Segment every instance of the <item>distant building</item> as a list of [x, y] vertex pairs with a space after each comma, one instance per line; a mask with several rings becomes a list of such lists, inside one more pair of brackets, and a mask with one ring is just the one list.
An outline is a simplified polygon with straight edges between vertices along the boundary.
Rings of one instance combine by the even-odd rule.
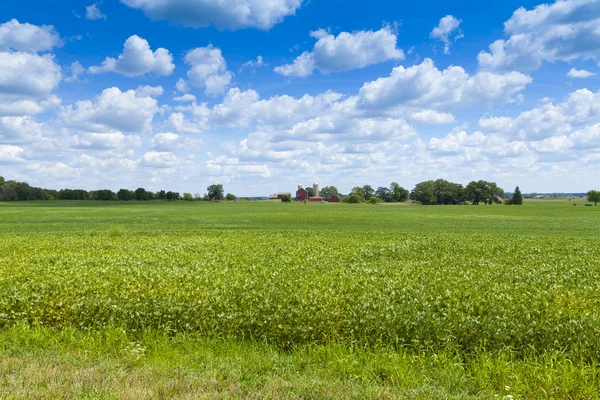
[[328, 202], [333, 203], [339, 203], [340, 201], [339, 197], [337, 196], [331, 196], [328, 201]]
[[323, 202], [323, 198], [320, 196], [319, 195], [319, 185], [318, 183], [314, 183], [313, 186], [313, 197], [310, 197], [309, 200], [311, 202]]
[[291, 192], [283, 192], [281, 193], [277, 193], [270, 195], [269, 196], [269, 200], [280, 200], [286, 195], [291, 197]]
[[310, 194], [309, 196], [309, 192], [300, 185], [298, 185], [298, 189], [296, 192], [296, 201], [300, 201], [309, 200]]

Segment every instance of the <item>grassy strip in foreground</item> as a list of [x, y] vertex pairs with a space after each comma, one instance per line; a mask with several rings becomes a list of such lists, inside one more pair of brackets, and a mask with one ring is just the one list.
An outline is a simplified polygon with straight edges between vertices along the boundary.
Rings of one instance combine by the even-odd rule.
[[474, 398], [535, 398], [588, 399], [597, 398], [600, 391], [600, 367], [595, 364], [579, 363], [559, 355], [530, 358], [513, 359], [508, 352], [495, 354], [483, 353], [466, 360], [451, 352], [411, 354], [402, 351], [354, 349], [336, 345], [308, 346], [285, 352], [269, 346], [244, 342], [223, 341], [180, 335], [170, 338], [155, 332], [148, 332], [134, 339], [115, 329], [92, 332], [17, 326], [0, 331], [0, 398], [117, 398], [140, 399], [173, 398], [322, 398]]

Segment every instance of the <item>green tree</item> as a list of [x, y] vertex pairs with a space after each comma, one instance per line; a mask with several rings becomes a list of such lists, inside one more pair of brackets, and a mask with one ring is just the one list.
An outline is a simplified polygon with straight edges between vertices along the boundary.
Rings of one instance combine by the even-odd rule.
[[186, 201], [194, 201], [194, 198], [191, 193], [184, 193], [183, 195], [183, 199]]
[[313, 187], [310, 186], [305, 188], [307, 190], [309, 197], [313, 197], [314, 196], [314, 192]]
[[159, 190], [161, 191], [157, 192], [156, 197], [161, 200], [165, 200], [166, 198], [166, 192], [163, 190]]
[[593, 202], [595, 205], [596, 206], [599, 201], [600, 203], [600, 191], [592, 190], [591, 190], [587, 192], [587, 201], [589, 202]]
[[338, 196], [339, 198], [339, 193], [337, 188], [334, 186], [324, 186], [320, 191], [320, 196], [326, 201], [327, 201], [333, 196]]
[[351, 194], [355, 194], [359, 197], [360, 201], [358, 202], [361, 202], [365, 200], [365, 194], [363, 189], [364, 188], [356, 186], [358, 187], [354, 187], [351, 191]]
[[375, 191], [374, 190], [370, 185], [365, 185], [362, 187], [363, 195], [364, 193], [364, 198], [366, 201], [370, 200], [372, 196], [373, 196]]
[[375, 192], [375, 196], [384, 202], [392, 202], [393, 198], [392, 196], [392, 192], [388, 188], [384, 187], [378, 187], [376, 191]]
[[284, 195], [281, 199], [282, 203], [291, 203], [292, 199], [291, 196], [286, 194], [287, 195]]
[[434, 181], [425, 181], [417, 184], [408, 197], [413, 201], [418, 202], [424, 205], [429, 205], [436, 204], [436, 197], [434, 193]]
[[168, 191], [166, 194], [166, 199], [169, 201], [175, 201], [180, 199], [180, 194], [177, 192]]
[[135, 200], [136, 197], [135, 192], [132, 191], [127, 189], [120, 189], [117, 193], [118, 200], [125, 201]]
[[351, 204], [361, 203], [363, 199], [364, 198], [361, 198], [359, 194], [355, 193], [353, 193], [348, 196], [347, 196], [342, 200], [346, 203], [353, 203]]
[[394, 202], [405, 202], [408, 200], [409, 196], [409, 191], [405, 189], [397, 183], [393, 181], [390, 185], [391, 201]]
[[464, 190], [466, 200], [471, 201], [474, 205], [478, 205], [481, 201], [485, 204], [500, 203], [500, 199], [504, 196], [504, 190], [498, 187], [496, 183], [482, 180], [476, 181], [471, 181]]
[[226, 197], [225, 195], [226, 200], [231, 201], [235, 201], [237, 198], [238, 197], [230, 193], [227, 193]]
[[214, 201], [218, 201], [223, 199], [224, 197], [224, 192], [223, 185], [219, 184], [214, 184], [207, 187], [207, 189], [208, 195], [210, 200]]
[[511, 199], [511, 204], [514, 205], [522, 205], [523, 203], [523, 197], [520, 190], [518, 186], [515, 189], [515, 191], [512, 198]]

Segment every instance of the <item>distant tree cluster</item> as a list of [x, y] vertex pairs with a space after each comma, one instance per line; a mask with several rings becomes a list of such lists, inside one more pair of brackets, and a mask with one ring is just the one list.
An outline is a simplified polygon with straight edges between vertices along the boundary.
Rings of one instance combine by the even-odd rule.
[[597, 203], [600, 202], [600, 191], [592, 190], [591, 190], [587, 192], [587, 201], [591, 203], [594, 203], [595, 206], [597, 206]]
[[237, 200], [236, 196], [230, 193], [224, 196], [223, 185], [212, 185], [207, 188], [208, 192], [203, 198], [198, 194], [194, 197], [189, 193], [184, 193], [182, 198], [179, 192], [161, 190], [155, 193], [148, 191], [143, 188], [139, 188], [134, 191], [127, 189], [121, 189], [116, 193], [108, 189], [104, 189], [93, 191], [89, 191], [78, 189], [63, 189], [59, 190], [45, 189], [30, 186], [27, 182], [17, 182], [12, 180], [6, 181], [4, 177], [0, 176], [0, 201], [52, 200], [85, 200], [108, 201], [140, 201], [161, 200], [174, 201], [183, 199], [187, 201], [204, 200], [221, 200], [224, 198], [228, 200]]
[[461, 184], [451, 182], [441, 179], [422, 182], [416, 185], [409, 195], [410, 199], [424, 205], [444, 205], [457, 204], [467, 202], [477, 205], [481, 203], [486, 204], [500, 204], [504, 194], [504, 190], [495, 183], [482, 180], [478, 181], [472, 181], [465, 187]]

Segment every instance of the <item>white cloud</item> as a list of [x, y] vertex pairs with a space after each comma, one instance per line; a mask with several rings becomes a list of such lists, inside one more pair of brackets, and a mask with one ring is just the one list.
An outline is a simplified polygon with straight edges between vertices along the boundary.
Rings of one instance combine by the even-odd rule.
[[401, 105], [411, 107], [418, 107], [436, 109], [472, 105], [489, 105], [508, 103], [514, 101], [513, 96], [524, 89], [532, 80], [529, 76], [516, 72], [504, 74], [497, 74], [486, 72], [480, 72], [475, 75], [471, 76], [462, 68], [458, 66], [452, 66], [442, 71], [438, 70], [431, 59], [426, 59], [421, 64], [406, 68], [401, 66], [394, 68], [389, 77], [381, 78], [371, 82], [365, 83], [359, 92], [359, 106], [369, 108], [383, 108]]
[[153, 52], [150, 47], [149, 43], [144, 39], [134, 34], [126, 40], [122, 54], [116, 59], [109, 57], [105, 59], [101, 66], [93, 66], [88, 69], [90, 73], [97, 74], [107, 72], [112, 72], [131, 77], [152, 73], [162, 76], [167, 76], [171, 74], [175, 67], [172, 56], [168, 50], [163, 48], [159, 48]]
[[574, 68], [570, 68], [572, 69], [568, 72], [567, 76], [573, 78], [579, 78], [583, 79], [585, 78], [589, 78], [596, 75], [596, 74], [586, 70], [578, 70]]
[[467, 147], [479, 146], [485, 143], [487, 137], [480, 132], [476, 132], [470, 135], [464, 131], [460, 131], [458, 132], [453, 132], [442, 138], [431, 138], [427, 144], [427, 149], [439, 153], [458, 153], [462, 151]]
[[252, 60], [245, 62], [242, 66], [239, 71], [241, 72], [245, 69], [247, 68], [251, 70], [253, 72], [255, 72], [258, 68], [267, 66], [267, 64], [263, 62], [263, 57], [259, 55], [256, 60]]
[[220, 49], [209, 45], [208, 46], [196, 48], [187, 52], [184, 58], [185, 62], [191, 67], [187, 74], [191, 86], [198, 88], [205, 88], [205, 94], [212, 96], [223, 93], [230, 84], [233, 74], [227, 70], [226, 62]]
[[479, 120], [479, 125], [482, 130], [524, 140], [533, 140], [537, 141], [554, 136], [561, 136], [587, 124], [596, 122], [600, 117], [600, 92], [594, 93], [586, 89], [582, 89], [571, 93], [564, 102], [559, 104], [547, 103], [540, 107], [522, 112], [517, 118], [488, 116]]
[[568, 61], [576, 59], [600, 59], [600, 33], [598, 29], [600, 22], [600, 0], [559, 0], [552, 4], [540, 4], [532, 10], [527, 10], [522, 7], [515, 11], [511, 18], [504, 25], [505, 33], [511, 36], [506, 40], [499, 40], [490, 45], [490, 52], [482, 51], [478, 56], [479, 66], [486, 69], [509, 70], [530, 70], [539, 68], [542, 62]]
[[53, 95], [41, 100], [21, 98], [19, 96], [7, 95], [0, 95], [0, 116], [20, 116], [35, 115], [51, 111], [55, 109], [61, 104], [61, 99], [54, 95]]
[[121, 132], [150, 132], [152, 128], [152, 118], [159, 111], [156, 99], [149, 97], [138, 97], [133, 89], [122, 93], [117, 87], [105, 89], [95, 100], [87, 100], [79, 101], [74, 104], [61, 108], [60, 115], [67, 126], [87, 131], [104, 133], [114, 131]]
[[171, 168], [176, 166], [182, 161], [176, 156], [170, 152], [163, 152], [151, 151], [144, 154], [141, 161], [141, 165], [148, 167], [155, 168]]
[[230, 127], [236, 127], [247, 126], [254, 121], [260, 125], [272, 125], [276, 126], [294, 123], [313, 116], [317, 116], [342, 97], [340, 94], [331, 91], [315, 96], [305, 95], [299, 99], [288, 95], [274, 96], [268, 99], [261, 99], [258, 93], [252, 89], [243, 91], [238, 88], [232, 88], [227, 93], [222, 102], [214, 106], [211, 117], [212, 121], [219, 125]]
[[184, 94], [184, 95], [176, 97], [173, 98], [174, 101], [185, 102], [195, 102], [197, 97], [191, 94]]
[[[430, 38], [441, 40], [444, 44], [444, 53], [449, 54], [452, 43], [452, 38], [455, 41], [463, 37], [462, 31], [459, 28], [462, 21], [458, 19], [451, 15], [448, 15], [440, 19], [438, 26], [435, 27], [430, 34]], [[455, 32], [456, 30], [456, 35], [451, 35]]]
[[180, 133], [188, 133], [199, 134], [205, 132], [208, 128], [208, 118], [210, 114], [210, 111], [205, 104], [198, 105], [194, 103], [191, 107], [192, 107], [198, 110], [204, 110], [204, 114], [199, 112], [190, 119], [186, 118], [183, 112], [175, 112], [170, 115], [166, 122], [167, 126]]
[[206, 166], [209, 172], [217, 175], [235, 177], [253, 175], [257, 175], [266, 178], [270, 177], [271, 173], [267, 165], [259, 163], [249, 162], [243, 162], [236, 158], [230, 158], [225, 156], [221, 156], [206, 162]]
[[49, 54], [39, 55], [20, 52], [0, 52], [0, 94], [4, 95], [19, 96], [28, 96], [37, 98], [49, 95], [58, 85], [62, 77], [60, 66], [55, 63], [54, 56]]
[[408, 117], [412, 122], [417, 123], [437, 125], [442, 124], [448, 124], [452, 123], [456, 120], [453, 115], [449, 113], [442, 113], [434, 110], [427, 109], [420, 111], [411, 113]]
[[87, 6], [86, 9], [86, 16], [85, 14], [86, 19], [91, 20], [95, 20], [102, 19], [106, 20], [107, 16], [101, 12], [99, 8], [98, 9], [98, 4], [92, 4], [94, 5]]
[[569, 139], [573, 142], [573, 147], [580, 149], [596, 149], [600, 148], [600, 123], [598, 123], [593, 125], [584, 127], [583, 129], [576, 131], [569, 135]]
[[213, 25], [219, 29], [228, 29], [232, 30], [251, 27], [267, 30], [283, 20], [285, 16], [293, 15], [302, 4], [302, 0], [271, 0], [267, 1], [247, 0], [230, 0], [226, 1], [204, 0], [120, 0], [129, 7], [140, 9], [150, 18], [168, 20], [187, 26], [198, 28]]
[[176, 84], [176, 89], [180, 92], [186, 93], [189, 89], [187, 82], [182, 78], [179, 78]]
[[0, 117], [0, 143], [23, 144], [41, 140], [42, 136], [52, 134], [52, 130], [47, 125], [36, 122], [33, 118], [26, 116], [7, 116], [3, 117]]
[[21, 158], [21, 154], [23, 153], [24, 149], [17, 146], [0, 144], [0, 165], [5, 164], [14, 164], [18, 163], [25, 162], [25, 160]]
[[20, 24], [17, 19], [13, 19], [0, 25], [0, 50], [4, 51], [9, 50], [28, 52], [39, 52], [48, 51], [62, 44], [59, 35], [53, 26], [38, 26], [27, 23]]
[[184, 150], [193, 150], [197, 149], [203, 145], [203, 141], [198, 139], [190, 139], [179, 135], [174, 133], [160, 133], [155, 135], [151, 142], [152, 148], [157, 151], [162, 152], [170, 152]]
[[81, 75], [85, 73], [85, 69], [81, 64], [79, 61], [75, 61], [70, 65], [71, 75], [63, 80], [66, 82], [79, 82], [80, 78]]
[[99, 150], [109, 150], [113, 149], [118, 150], [125, 150], [135, 148], [141, 146], [141, 141], [139, 136], [127, 136], [120, 132], [105, 133], [84, 132], [73, 136], [71, 140], [71, 147], [76, 149]]
[[294, 61], [294, 63], [276, 67], [274, 71], [287, 77], [305, 77], [311, 75], [315, 69], [325, 74], [350, 70], [390, 60], [404, 60], [404, 54], [402, 50], [397, 48], [397, 36], [388, 26], [376, 31], [360, 31], [352, 33], [342, 32], [336, 37], [323, 30], [311, 32], [311, 36], [318, 39], [312, 52], [305, 52]]
[[162, 95], [164, 91], [162, 87], [163, 86], [158, 86], [154, 87], [146, 85], [147, 86], [138, 86], [138, 87], [135, 91], [136, 96], [139, 97], [158, 97]]

